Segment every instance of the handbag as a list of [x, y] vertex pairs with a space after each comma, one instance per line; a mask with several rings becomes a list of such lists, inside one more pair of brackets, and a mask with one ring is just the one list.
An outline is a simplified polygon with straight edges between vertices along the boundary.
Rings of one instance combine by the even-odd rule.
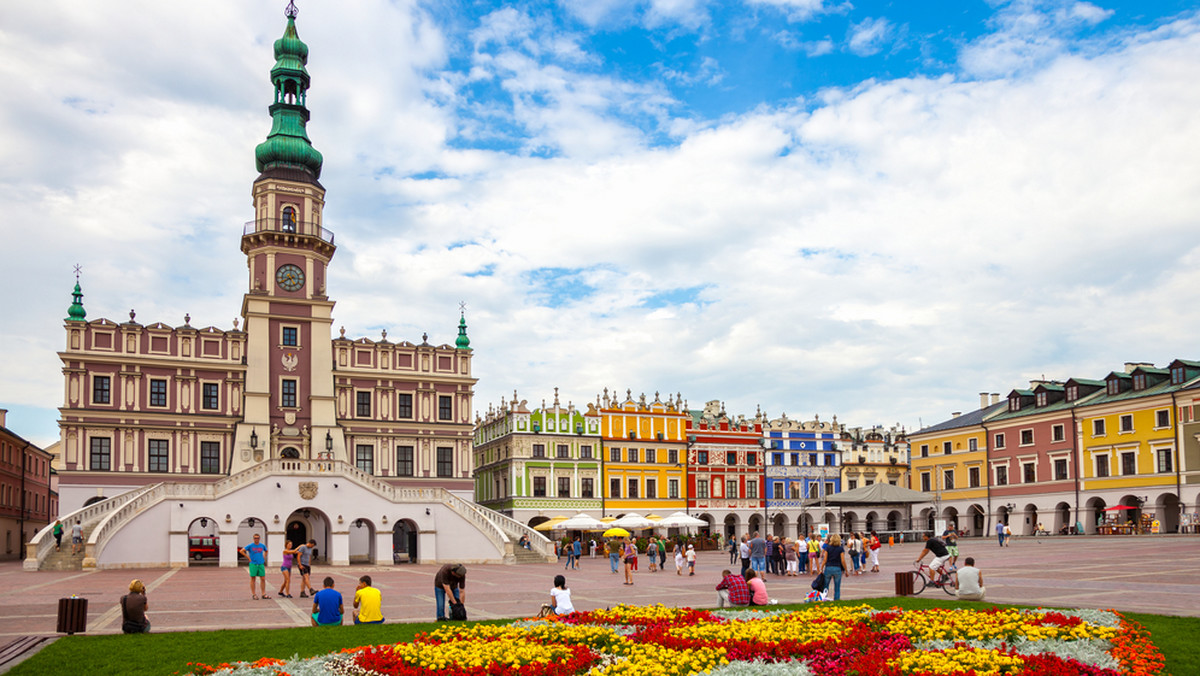
[[450, 603], [450, 619], [453, 621], [463, 621], [467, 620], [467, 615], [464, 603]]

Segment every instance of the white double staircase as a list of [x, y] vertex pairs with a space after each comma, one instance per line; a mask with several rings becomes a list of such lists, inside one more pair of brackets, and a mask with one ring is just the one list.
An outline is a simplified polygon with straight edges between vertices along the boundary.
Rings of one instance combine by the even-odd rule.
[[[81, 522], [86, 538], [85, 550], [81, 564], [82, 568], [94, 568], [103, 555], [104, 548], [116, 533], [140, 514], [164, 501], [193, 499], [212, 500], [225, 496], [250, 484], [272, 476], [334, 477], [347, 480], [395, 504], [441, 504], [469, 522], [501, 551], [503, 563], [514, 563], [531, 558], [518, 552], [521, 535], [525, 536], [538, 560], [555, 561], [553, 544], [539, 532], [511, 518], [461, 498], [443, 488], [403, 488], [390, 485], [348, 463], [331, 460], [273, 459], [216, 482], [206, 484], [163, 482], [134, 489], [61, 516], [67, 533], [77, 520]], [[26, 545], [25, 571], [43, 570], [49, 560], [64, 560], [63, 552], [56, 554], [52, 523], [40, 531]]]

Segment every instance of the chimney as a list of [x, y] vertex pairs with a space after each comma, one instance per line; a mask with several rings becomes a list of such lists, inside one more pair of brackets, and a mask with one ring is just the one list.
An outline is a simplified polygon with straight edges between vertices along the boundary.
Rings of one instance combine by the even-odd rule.
[[998, 393], [991, 393], [990, 398], [991, 396], [991, 404], [993, 405], [999, 403], [1000, 399], [1000, 394]]
[[961, 416], [961, 412], [957, 411], [956, 412], [952, 412], [952, 419], [957, 418]]
[[989, 407], [989, 398], [987, 392], [979, 392], [980, 402], [980, 408], [983, 409]]
[[0, 408], [0, 427], [6, 427], [6, 419], [7, 409]]
[[1153, 363], [1137, 362], [1126, 362], [1124, 365], [1124, 369], [1126, 373], [1132, 373], [1136, 369], [1140, 367], [1149, 368], [1153, 368]]

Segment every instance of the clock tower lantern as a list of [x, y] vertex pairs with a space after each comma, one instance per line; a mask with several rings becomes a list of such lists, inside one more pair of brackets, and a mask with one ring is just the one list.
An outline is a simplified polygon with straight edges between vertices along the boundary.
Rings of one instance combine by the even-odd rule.
[[323, 227], [324, 188], [319, 182], [323, 156], [310, 143], [305, 126], [310, 117], [306, 102], [310, 79], [306, 67], [309, 47], [297, 36], [295, 4], [288, 4], [285, 35], [274, 43], [275, 66], [269, 71], [275, 94], [269, 109], [273, 124], [266, 140], [256, 148], [255, 157], [259, 175], [252, 187], [254, 219], [245, 225], [240, 247], [248, 263], [248, 289], [241, 307], [247, 333], [244, 420], [238, 425], [231, 469], [235, 472], [271, 458], [328, 459], [346, 460], [344, 438], [336, 418], [332, 365], [331, 330], [333, 303], [326, 295], [327, 266], [336, 251], [333, 234]]

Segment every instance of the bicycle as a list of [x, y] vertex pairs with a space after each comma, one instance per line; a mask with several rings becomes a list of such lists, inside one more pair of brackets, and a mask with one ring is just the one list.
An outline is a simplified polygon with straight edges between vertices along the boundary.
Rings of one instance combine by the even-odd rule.
[[920, 595], [927, 586], [940, 587], [947, 595], [956, 596], [957, 583], [957, 566], [944, 566], [942, 575], [937, 576], [926, 563], [920, 562], [912, 573], [913, 581], [913, 595]]

